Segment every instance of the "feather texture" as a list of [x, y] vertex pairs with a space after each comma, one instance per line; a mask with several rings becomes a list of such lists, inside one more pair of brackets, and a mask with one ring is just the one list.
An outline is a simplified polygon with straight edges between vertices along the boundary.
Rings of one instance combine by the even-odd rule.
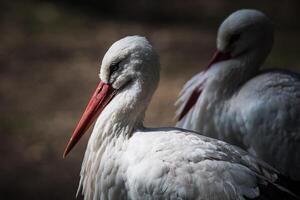
[[[192, 86], [202, 83], [204, 79], [206, 80], [201, 95], [195, 105], [185, 117], [177, 123], [177, 127], [193, 130], [201, 133], [207, 136], [219, 139], [239, 146], [245, 149], [272, 165], [286, 176], [295, 181], [300, 181], [300, 129], [300, 75], [292, 72], [281, 70], [258, 70], [266, 58], [272, 46], [273, 40], [273, 31], [272, 24], [268, 18], [261, 12], [254, 10], [240, 10], [230, 15], [222, 24], [219, 29], [217, 42], [218, 50], [231, 53], [232, 58], [222, 62], [218, 62], [213, 64], [210, 69], [195, 76], [183, 89], [182, 94], [177, 103], [179, 113], [182, 109], [182, 106], [187, 103]], [[236, 34], [240, 35], [239, 39], [233, 44], [230, 44], [230, 38]]]

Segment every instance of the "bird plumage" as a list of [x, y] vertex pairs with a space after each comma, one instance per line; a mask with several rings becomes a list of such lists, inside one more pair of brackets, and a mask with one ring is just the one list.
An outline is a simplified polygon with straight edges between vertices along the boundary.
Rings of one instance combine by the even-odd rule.
[[[135, 131], [131, 138], [127, 139], [122, 137], [114, 140], [117, 143], [124, 143], [121, 147], [117, 145], [113, 146], [107, 146], [99, 163], [95, 162], [95, 157], [91, 157], [89, 161], [94, 163], [85, 173], [82, 178], [87, 180], [83, 186], [86, 199], [201, 199], [242, 199], [246, 198], [253, 199], [261, 195], [260, 187], [271, 187], [271, 183], [276, 181], [277, 177], [276, 171], [264, 163], [257, 160], [242, 150], [220, 141], [209, 138], [184, 130], [171, 128], [147, 129], [142, 128]], [[98, 174], [94, 174], [92, 168], [97, 169]], [[280, 189], [273, 185], [274, 189], [279, 191]]]
[[[78, 193], [82, 189], [85, 200], [142, 199], [204, 199], [208, 200], [243, 199], [265, 198], [264, 188], [271, 188], [272, 192], [277, 191], [287, 199], [297, 199], [291, 193], [275, 183], [278, 179], [277, 171], [265, 163], [255, 158], [239, 148], [223, 142], [200, 135], [194, 132], [176, 128], [147, 128], [143, 126], [144, 115], [149, 102], [157, 86], [159, 78], [159, 61], [158, 57], [146, 39], [142, 37], [132, 36], [117, 41], [105, 55], [101, 66], [100, 79], [105, 82], [100, 84], [106, 84], [105, 88], [114, 87], [117, 93], [102, 111], [97, 120], [91, 136], [89, 140], [82, 165], [80, 182]], [[120, 63], [118, 67], [111, 67], [116, 60]], [[104, 95], [100, 90], [100, 99]], [[88, 111], [91, 107], [93, 103], [89, 103]], [[121, 61], [118, 54], [122, 55]], [[75, 135], [79, 134], [75, 130]]]
[[[223, 61], [214, 63], [206, 72], [201, 72], [189, 81], [183, 89], [182, 94], [177, 102], [178, 108], [177, 114], [180, 114], [186, 105], [192, 91], [201, 84], [202, 92], [194, 106], [177, 124], [178, 127], [194, 130], [202, 133], [208, 136], [223, 140], [233, 144], [238, 145], [272, 165], [282, 173], [292, 179], [300, 181], [300, 136], [300, 75], [295, 73], [283, 70], [258, 70], [269, 52], [272, 45], [273, 37], [272, 24], [268, 18], [261, 12], [253, 10], [240, 10], [230, 15], [222, 24], [219, 30], [217, 42], [218, 49], [231, 54], [231, 58]], [[240, 36], [232, 45], [229, 38], [238, 33]]]

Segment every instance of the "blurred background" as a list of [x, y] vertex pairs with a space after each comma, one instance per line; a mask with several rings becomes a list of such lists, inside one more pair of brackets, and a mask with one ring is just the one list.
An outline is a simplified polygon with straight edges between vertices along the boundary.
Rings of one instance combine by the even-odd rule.
[[173, 126], [174, 109], [173, 105], [183, 84], [206, 65], [213, 53], [218, 25], [232, 12], [241, 8], [256, 8], [265, 12], [272, 18], [276, 26], [275, 45], [265, 65], [290, 69], [300, 72], [300, 22], [300, 0], [272, 0], [232, 1], [218, 0], [201, 1], [187, 0], [111, 0], [99, 1], [95, 0], [25, 1], [0, 0], [0, 7], [0, 129], [0, 199], [74, 199], [78, 183], [81, 164], [89, 134], [86, 134], [67, 159], [62, 159], [63, 150], [91, 94], [99, 81], [98, 76], [99, 66], [103, 55], [113, 42], [127, 35], [142, 35], [147, 37], [161, 56], [161, 79], [159, 87], [148, 110], [145, 122], [147, 126]]

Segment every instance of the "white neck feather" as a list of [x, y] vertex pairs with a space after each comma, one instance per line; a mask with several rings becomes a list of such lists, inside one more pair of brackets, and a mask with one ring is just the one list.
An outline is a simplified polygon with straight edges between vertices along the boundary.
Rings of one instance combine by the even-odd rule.
[[[81, 174], [80, 173], [81, 178], [78, 190], [82, 187], [85, 199], [90, 199], [94, 198], [101, 193], [100, 188], [99, 177], [101, 177], [103, 172], [102, 170], [104, 165], [108, 162], [111, 152], [119, 151], [126, 146], [126, 140], [128, 140], [135, 130], [143, 127], [143, 121], [146, 109], [156, 87], [151, 86], [147, 87], [144, 82], [136, 80], [118, 93], [106, 107], [98, 118], [91, 136], [89, 140], [82, 165]], [[91, 186], [99, 185], [98, 190]], [[148, 90], [144, 88], [150, 88]], [[105, 150], [109, 149], [109, 151]]]
[[261, 49], [257, 48], [242, 55], [225, 61], [214, 64], [209, 70], [206, 75], [207, 76], [206, 80], [205, 87], [206, 92], [214, 94], [212, 95], [219, 100], [224, 100], [224, 98], [230, 98], [243, 84], [256, 75], [259, 71], [259, 69], [265, 60], [270, 50], [267, 51], [262, 48]]

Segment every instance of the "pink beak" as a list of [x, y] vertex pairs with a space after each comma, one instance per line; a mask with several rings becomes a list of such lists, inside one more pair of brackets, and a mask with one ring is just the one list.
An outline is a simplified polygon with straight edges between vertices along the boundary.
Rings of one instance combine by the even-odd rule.
[[209, 62], [208, 66], [204, 69], [207, 70], [214, 64], [218, 62], [224, 61], [230, 59], [231, 57], [230, 53], [224, 53], [218, 50], [216, 50], [213, 56]]
[[101, 81], [97, 87], [86, 108], [83, 114], [66, 147], [63, 156], [64, 159], [77, 143], [83, 135], [93, 123], [116, 94], [116, 90], [109, 84], [106, 84]]
[[[178, 121], [180, 121], [190, 110], [195, 104], [197, 101], [199, 97], [202, 92], [202, 82], [200, 85], [195, 88], [188, 100], [182, 111], [179, 116]], [[231, 55], [228, 53], [222, 53], [221, 51], [217, 50], [214, 54], [208, 65], [205, 69], [206, 72], [213, 64], [214, 64], [221, 61], [227, 60], [231, 58]]]

